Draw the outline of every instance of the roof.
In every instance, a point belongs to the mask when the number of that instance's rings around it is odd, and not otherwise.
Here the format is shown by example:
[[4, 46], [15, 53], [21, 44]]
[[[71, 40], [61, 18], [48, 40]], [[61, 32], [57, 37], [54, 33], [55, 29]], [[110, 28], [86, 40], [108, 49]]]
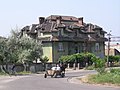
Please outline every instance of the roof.
[[[82, 41], [81, 40], [81, 39], [84, 40], [84, 38], [80, 38], [77, 33], [79, 32], [79, 33], [84, 35], [84, 36], [89, 38], [86, 39], [90, 39], [87, 41], [91, 40], [89, 41], [106, 41], [106, 38], [102, 37], [96, 37], [97, 33], [96, 34], [97, 30], [101, 30], [99, 31], [103, 32], [102, 34], [104, 34], [103, 30], [102, 28], [96, 25], [92, 24], [91, 23], [87, 24], [83, 22], [83, 17], [79, 18], [72, 16], [66, 16], [56, 15], [52, 15], [43, 20], [43, 22], [38, 24], [32, 24], [31, 26], [27, 26], [22, 29], [22, 31], [27, 30], [27, 33], [32, 34], [37, 34], [38, 30], [39, 31], [42, 33], [46, 33], [59, 32], [61, 30], [62, 30], [68, 34], [70, 35], [66, 35], [67, 37], [56, 38], [55, 40], [69, 40], [67, 41], [72, 40]], [[70, 36], [72, 36], [71, 34], [72, 34], [74, 35], [75, 36], [71, 38]], [[90, 35], [92, 37], [89, 37]], [[58, 21], [59, 20], [61, 21]]]
[[78, 18], [77, 18], [73, 16], [66, 16], [56, 15], [52, 15], [48, 17], [45, 19], [49, 19], [56, 20], [58, 18], [56, 17], [61, 17], [61, 20], [74, 21], [78, 21]]

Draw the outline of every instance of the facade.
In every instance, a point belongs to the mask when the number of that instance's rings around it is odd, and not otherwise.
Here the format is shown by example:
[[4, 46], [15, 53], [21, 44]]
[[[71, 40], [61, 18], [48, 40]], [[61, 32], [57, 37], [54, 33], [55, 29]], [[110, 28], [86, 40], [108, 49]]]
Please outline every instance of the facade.
[[89, 52], [93, 53], [99, 57], [103, 58], [105, 54], [105, 41], [107, 40], [104, 36], [106, 32], [100, 27], [96, 25], [94, 25], [90, 23], [88, 24], [83, 22], [83, 17], [78, 18], [76, 17], [70, 16], [66, 16], [52, 15], [46, 18], [42, 17], [39, 17], [39, 23], [37, 24], [33, 24], [30, 26], [25, 26], [25, 27], [21, 29], [21, 36], [25, 36], [36, 39], [38, 42], [42, 43], [43, 51], [44, 56], [46, 56], [49, 58], [49, 62], [57, 62], [57, 61], [61, 56], [65, 55], [69, 55], [77, 53], [85, 52]]
[[[114, 44], [110, 45], [109, 54], [110, 55], [115, 56], [116, 55], [120, 55], [120, 44], [116, 43], [118, 44]], [[108, 46], [106, 46], [105, 49], [105, 54], [107, 57], [108, 53]]]
[[[116, 55], [120, 55], [120, 52], [116, 49], [114, 48], [110, 48], [109, 51], [109, 55], [115, 56]], [[107, 57], [108, 53], [108, 49], [105, 49], [105, 54]]]
[[118, 43], [116, 44], [110, 45], [110, 47], [115, 49], [119, 51], [120, 53], [120, 44]]

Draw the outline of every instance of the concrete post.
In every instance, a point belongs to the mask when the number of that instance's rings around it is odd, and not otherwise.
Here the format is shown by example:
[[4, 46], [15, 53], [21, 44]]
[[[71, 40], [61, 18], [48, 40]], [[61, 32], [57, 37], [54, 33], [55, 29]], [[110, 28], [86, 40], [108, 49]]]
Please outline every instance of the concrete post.
[[95, 67], [95, 63], [93, 62], [92, 66]]
[[110, 61], [108, 66], [110, 67], [111, 66], [111, 62]]
[[86, 67], [88, 67], [88, 63], [86, 63]]
[[76, 64], [74, 62], [73, 66], [73, 70], [76, 70]]
[[70, 64], [68, 62], [67, 68], [69, 69], [70, 68]]
[[77, 64], [78, 68], [79, 70], [80, 68], [80, 63]]

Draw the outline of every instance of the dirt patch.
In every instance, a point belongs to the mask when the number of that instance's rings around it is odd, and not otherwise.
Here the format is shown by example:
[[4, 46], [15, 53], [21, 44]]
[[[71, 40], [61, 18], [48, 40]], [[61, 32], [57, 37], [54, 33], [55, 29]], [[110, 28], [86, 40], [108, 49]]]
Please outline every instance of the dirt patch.
[[84, 76], [78, 79], [81, 80], [82, 83], [88, 83], [88, 76]]

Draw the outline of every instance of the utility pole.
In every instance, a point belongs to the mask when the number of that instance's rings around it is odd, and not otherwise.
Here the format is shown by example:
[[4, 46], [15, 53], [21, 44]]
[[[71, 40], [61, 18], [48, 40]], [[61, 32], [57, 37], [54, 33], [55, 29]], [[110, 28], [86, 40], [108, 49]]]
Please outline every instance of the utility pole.
[[111, 36], [110, 38], [111, 34], [111, 31], [107, 34], [108, 38], [108, 47], [107, 52], [108, 50], [107, 57], [107, 68], [109, 65], [109, 58], [110, 48], [110, 44]]

